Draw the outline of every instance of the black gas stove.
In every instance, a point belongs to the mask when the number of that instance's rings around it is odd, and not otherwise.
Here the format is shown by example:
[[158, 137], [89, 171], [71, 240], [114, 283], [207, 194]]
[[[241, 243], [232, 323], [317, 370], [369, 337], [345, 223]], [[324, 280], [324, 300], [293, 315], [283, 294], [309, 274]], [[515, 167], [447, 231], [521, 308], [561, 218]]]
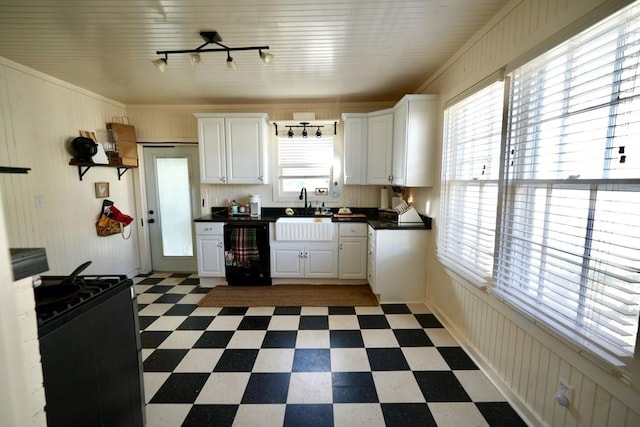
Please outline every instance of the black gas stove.
[[75, 272], [70, 276], [43, 276], [41, 285], [35, 289], [37, 321], [46, 403], [47, 426], [54, 427], [115, 425], [130, 427], [142, 427], [144, 423], [144, 398], [142, 373], [141, 346], [137, 302], [132, 280], [123, 275], [80, 276]]

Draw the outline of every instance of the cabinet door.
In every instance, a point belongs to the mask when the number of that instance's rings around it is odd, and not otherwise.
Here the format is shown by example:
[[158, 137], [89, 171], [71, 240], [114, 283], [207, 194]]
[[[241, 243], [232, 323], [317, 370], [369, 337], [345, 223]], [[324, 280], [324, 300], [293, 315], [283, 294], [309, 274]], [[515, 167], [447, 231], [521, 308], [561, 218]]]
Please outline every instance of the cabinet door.
[[280, 243], [276, 245], [272, 244], [270, 252], [271, 258], [271, 277], [304, 277], [304, 264], [303, 260], [304, 252], [303, 248], [299, 245], [295, 244], [284, 244]]
[[400, 186], [406, 186], [406, 167], [407, 145], [407, 131], [408, 109], [408, 103], [404, 103], [395, 109], [393, 119], [393, 134], [392, 167], [392, 184]]
[[196, 236], [197, 250], [198, 275], [205, 277], [225, 277], [224, 260], [224, 243], [223, 236]]
[[390, 183], [391, 173], [391, 168], [393, 133], [393, 114], [389, 113], [369, 117], [367, 134], [368, 138], [367, 161], [367, 184], [376, 185], [385, 185]]
[[264, 184], [263, 157], [263, 120], [260, 118], [226, 118], [225, 123], [226, 139], [227, 143], [226, 148], [226, 162], [228, 177], [227, 182], [231, 184]]
[[368, 121], [366, 115], [354, 115], [355, 116], [347, 115], [343, 115], [344, 125], [344, 185], [355, 185], [366, 184], [367, 150], [366, 152], [367, 142], [367, 129]]
[[339, 272], [338, 277], [341, 279], [366, 279], [367, 263], [367, 239], [360, 237], [341, 237], [339, 245]]
[[305, 245], [304, 259], [305, 269], [305, 277], [318, 278], [336, 278], [338, 274], [338, 255], [335, 244], [329, 246], [329, 245], [320, 244], [316, 245]]
[[201, 182], [206, 183], [218, 184], [226, 182], [225, 140], [224, 131], [224, 118], [208, 118], [199, 120], [199, 146], [200, 160]]

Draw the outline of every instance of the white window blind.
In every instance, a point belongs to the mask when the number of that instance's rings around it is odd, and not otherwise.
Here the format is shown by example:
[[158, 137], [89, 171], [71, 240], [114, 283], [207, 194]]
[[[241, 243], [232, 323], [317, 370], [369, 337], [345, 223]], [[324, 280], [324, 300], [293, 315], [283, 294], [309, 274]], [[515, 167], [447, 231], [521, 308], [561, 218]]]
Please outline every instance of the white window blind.
[[333, 155], [333, 136], [317, 138], [304, 138], [300, 137], [286, 138], [278, 138], [278, 161], [279, 179], [282, 193], [299, 192], [302, 187], [307, 187], [311, 192], [315, 188], [328, 188], [332, 177]]
[[511, 80], [505, 178], [494, 275], [493, 292], [543, 325], [560, 334], [583, 351], [622, 369], [634, 357], [640, 304], [640, 77], [640, 8], [636, 6], [615, 15], [514, 71]]
[[502, 127], [504, 83], [499, 81], [482, 89], [445, 110], [445, 116], [440, 221], [438, 239], [438, 258], [449, 268], [479, 286], [485, 285], [491, 274], [493, 263], [498, 185], [500, 166], [500, 154]]

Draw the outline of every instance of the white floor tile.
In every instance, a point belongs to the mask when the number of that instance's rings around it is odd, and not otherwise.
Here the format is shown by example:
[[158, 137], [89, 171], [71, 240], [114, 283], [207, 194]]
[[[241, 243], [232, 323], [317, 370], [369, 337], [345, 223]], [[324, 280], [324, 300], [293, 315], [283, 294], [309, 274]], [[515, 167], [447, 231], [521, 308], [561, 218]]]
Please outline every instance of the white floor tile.
[[160, 316], [162, 315], [171, 308], [172, 308], [174, 304], [160, 303], [155, 303], [145, 306], [139, 313], [140, 316]]
[[196, 400], [195, 404], [239, 404], [241, 400], [250, 377], [250, 373], [218, 373], [214, 372], [209, 377], [199, 394]]
[[372, 373], [380, 403], [417, 403], [425, 401], [424, 397], [412, 372], [410, 371], [376, 371]]
[[203, 298], [203, 294], [187, 294], [178, 302], [181, 304], [196, 304]]
[[146, 328], [145, 331], [174, 331], [186, 318], [186, 316], [162, 316], [157, 319]]
[[295, 315], [274, 315], [271, 319], [268, 326], [268, 330], [297, 330], [299, 325], [299, 316]]
[[217, 316], [210, 324], [207, 328], [207, 330], [220, 330], [235, 331], [239, 325], [242, 320], [243, 316], [231, 316], [225, 315], [223, 316]]
[[334, 416], [334, 427], [383, 427], [385, 424], [381, 408], [379, 404], [356, 403], [358, 404], [334, 404], [333, 408]]
[[245, 315], [250, 316], [272, 316], [275, 309], [275, 307], [249, 307]]
[[365, 348], [333, 348], [330, 350], [331, 370], [333, 372], [367, 372], [371, 371], [368, 357]]
[[260, 349], [252, 370], [252, 372], [291, 372], [293, 364], [294, 355], [295, 349]]
[[137, 295], [137, 303], [140, 304], [151, 304], [163, 295], [164, 294], [146, 293], [142, 293], [144, 294]]
[[454, 346], [459, 346], [459, 344], [447, 330], [443, 328], [424, 328], [425, 331], [434, 345], [439, 347]]
[[457, 427], [461, 427], [476, 426], [481, 427], [488, 426], [488, 424], [473, 402], [433, 403], [427, 403], [430, 410], [438, 426]]
[[382, 310], [381, 306], [361, 306], [359, 307], [355, 307], [355, 311], [357, 315], [373, 315], [384, 314], [383, 310]]
[[193, 346], [203, 333], [203, 331], [181, 330], [172, 332], [158, 347], [160, 349], [191, 349]]
[[233, 422], [233, 427], [250, 427], [254, 426], [267, 427], [278, 427], [283, 426], [286, 407], [284, 404], [261, 404], [257, 405], [249, 404], [244, 404], [239, 407]]
[[219, 307], [198, 307], [190, 314], [193, 316], [216, 316], [220, 312], [221, 308]]
[[179, 372], [200, 373], [204, 372], [208, 373], [212, 372], [225, 349], [221, 349], [207, 348], [205, 349], [191, 349], [180, 362], [173, 372]]
[[399, 347], [398, 342], [392, 330], [390, 329], [364, 329], [360, 331], [366, 348], [380, 348]]
[[309, 316], [310, 315], [328, 315], [328, 307], [301, 307], [301, 315]]
[[333, 399], [331, 372], [321, 372], [297, 373], [291, 373], [287, 399], [287, 403], [313, 403], [317, 404], [324, 403], [332, 403]]
[[407, 306], [413, 314], [428, 314], [432, 312], [427, 308], [425, 304], [421, 303], [408, 303]]
[[355, 330], [359, 329], [359, 323], [356, 315], [329, 315], [329, 330]]
[[411, 369], [417, 371], [440, 370], [450, 370], [449, 366], [439, 352], [436, 347], [403, 347], [401, 349]]
[[471, 399], [475, 402], [489, 402], [504, 401], [505, 399], [481, 370], [462, 370], [460, 371], [452, 371], [464, 388]]
[[387, 314], [386, 317], [392, 329], [422, 329], [422, 327], [413, 314]]
[[147, 422], [146, 427], [157, 427], [180, 426], [183, 422], [191, 408], [192, 405], [188, 404], [150, 404], [146, 406], [146, 416]]
[[227, 348], [232, 349], [251, 349], [260, 348], [266, 334], [266, 331], [246, 331], [236, 331], [227, 345]]
[[[173, 290], [174, 289], [176, 289], [175, 285], [177, 285], [185, 279], [181, 277], [165, 277], [162, 281], [158, 283], [158, 285], [165, 286], [174, 286]], [[165, 274], [166, 273], [157, 273], [153, 275], [150, 277], [158, 278]]]
[[143, 375], [144, 383], [145, 403], [148, 403], [169, 376], [171, 374], [168, 372], [145, 372]]
[[[181, 285], [179, 286], [175, 286], [166, 293], [173, 294], [189, 294], [192, 290], [196, 288], [198, 286], [192, 285]], [[192, 294], [200, 297], [200, 298], [204, 297], [205, 294]], [[180, 278], [179, 281], [183, 281], [183, 278]], [[164, 279], [166, 280], [162, 283], [165, 284], [165, 281], [170, 279]]]
[[328, 330], [302, 330], [297, 333], [296, 343], [295, 348], [330, 348], [330, 338]]
[[150, 278], [167, 278], [173, 274], [172, 272], [155, 272], [148, 276]]

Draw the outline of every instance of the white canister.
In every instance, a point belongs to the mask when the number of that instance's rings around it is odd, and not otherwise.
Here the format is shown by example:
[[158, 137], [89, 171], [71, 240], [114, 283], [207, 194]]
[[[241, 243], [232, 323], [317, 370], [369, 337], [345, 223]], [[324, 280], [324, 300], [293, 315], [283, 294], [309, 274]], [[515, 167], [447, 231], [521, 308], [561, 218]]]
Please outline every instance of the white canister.
[[251, 216], [252, 216], [256, 217], [261, 215], [261, 200], [260, 195], [255, 194], [257, 195], [251, 195], [249, 200], [249, 204]]

